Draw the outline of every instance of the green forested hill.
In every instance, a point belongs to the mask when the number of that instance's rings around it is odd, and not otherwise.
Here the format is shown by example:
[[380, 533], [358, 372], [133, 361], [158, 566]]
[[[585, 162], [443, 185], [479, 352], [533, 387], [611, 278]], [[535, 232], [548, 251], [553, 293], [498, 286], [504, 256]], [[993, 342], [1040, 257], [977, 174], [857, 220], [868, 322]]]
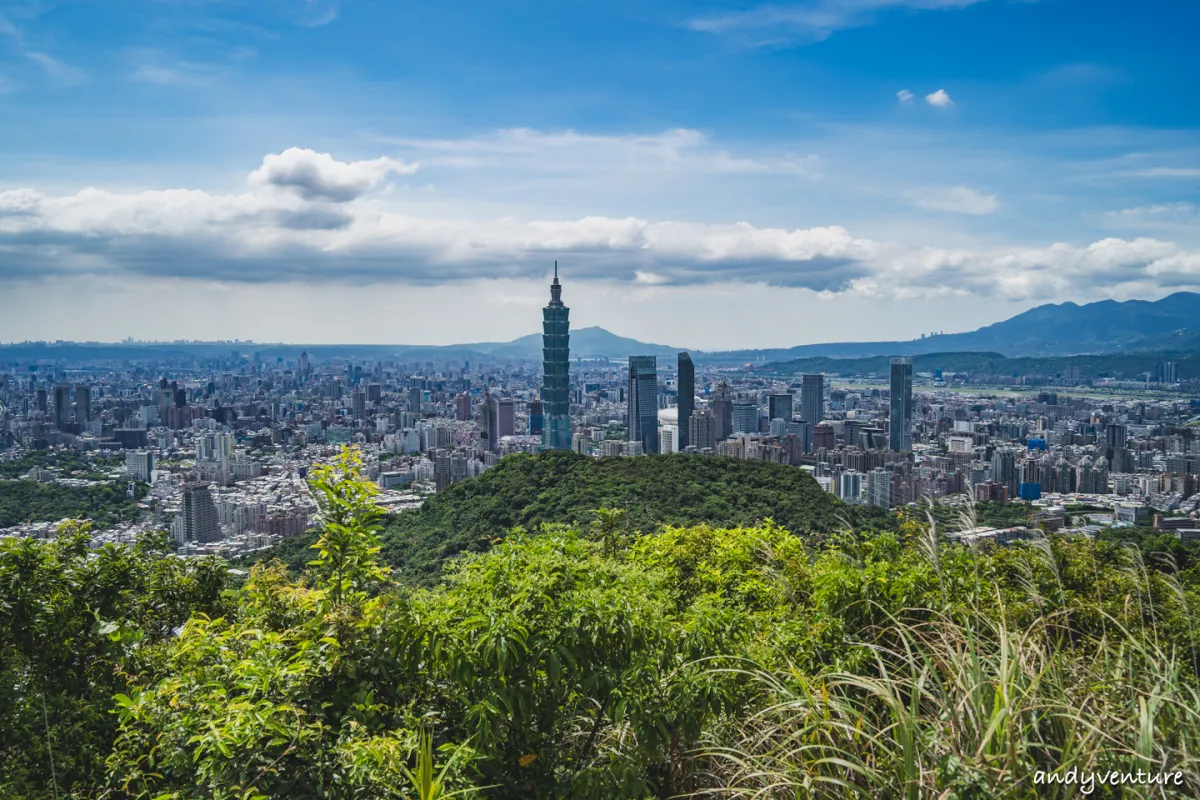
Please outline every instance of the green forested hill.
[[41, 483], [30, 480], [0, 480], [0, 528], [14, 526], [24, 522], [52, 522], [69, 517], [90, 520], [99, 528], [110, 527], [120, 521], [135, 520], [138, 514], [137, 501], [145, 495], [145, 485], [138, 484], [134, 500], [126, 497], [124, 484], [119, 482], [97, 483], [87, 486], [68, 486], [57, 483]]
[[[596, 508], [626, 509], [631, 530], [653, 531], [664, 525], [704, 524], [733, 527], [751, 525], [767, 518], [796, 533], [832, 532], [845, 519], [857, 526], [870, 522], [874, 528], [891, 527], [893, 517], [879, 510], [847, 506], [825, 491], [804, 471], [791, 466], [680, 454], [634, 458], [593, 458], [569, 452], [547, 452], [537, 455], [510, 455], [483, 475], [453, 486], [426, 501], [421, 509], [394, 517], [383, 534], [383, 559], [408, 578], [424, 582], [438, 577], [443, 561], [462, 552], [483, 551], [516, 525], [532, 529], [543, 523], [591, 524]], [[311, 557], [312, 536], [298, 537], [255, 559], [278, 557], [299, 568]]]

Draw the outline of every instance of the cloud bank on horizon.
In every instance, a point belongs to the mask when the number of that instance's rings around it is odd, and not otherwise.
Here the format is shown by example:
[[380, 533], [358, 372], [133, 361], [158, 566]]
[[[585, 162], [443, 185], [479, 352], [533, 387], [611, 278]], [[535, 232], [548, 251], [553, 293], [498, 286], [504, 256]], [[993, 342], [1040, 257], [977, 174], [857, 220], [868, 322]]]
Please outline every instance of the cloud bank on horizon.
[[[844, 227], [775, 228], [738, 221], [727, 223], [593, 216], [571, 219], [477, 219], [428, 216], [392, 209], [381, 186], [389, 175], [416, 175], [421, 166], [390, 157], [348, 162], [309, 149], [293, 148], [268, 156], [247, 176], [245, 192], [219, 195], [194, 188], [121, 193], [91, 187], [72, 195], [49, 196], [27, 188], [0, 192], [0, 273], [8, 279], [106, 274], [183, 276], [235, 282], [308, 281], [443, 283], [486, 277], [538, 278], [551, 258], [568, 261], [574, 280], [631, 281], [660, 285], [742, 282], [898, 299], [919, 295], [976, 294], [1014, 300], [1044, 300], [1062, 296], [1200, 288], [1200, 251], [1154, 238], [1105, 238], [1085, 245], [1007, 246], [976, 249], [904, 246], [855, 236]], [[962, 186], [914, 190], [919, 207], [986, 215], [996, 209], [996, 198]]]
[[[708, 0], [648, 10], [625, 0], [607, 4], [588, 20], [521, 1], [504, 11], [471, 2], [473, 14], [340, 2], [167, 4], [128, 0], [107, 9], [114, 24], [103, 26], [91, 5], [64, 16], [38, 3], [0, 10], [0, 134], [12, 145], [0, 154], [0, 340], [44, 335], [75, 315], [102, 337], [123, 335], [122, 321], [65, 310], [63, 286], [95, 286], [114, 305], [144, 303], [148, 287], [174, 287], [176, 298], [227, 290], [260, 298], [265, 286], [316, 297], [359, 287], [357, 297], [454, 298], [489, 311], [462, 323], [517, 334], [553, 259], [560, 261], [574, 286], [628, 302], [607, 305], [608, 324], [657, 324], [637, 335], [665, 341], [696, 306], [750, 309], [775, 292], [778, 314], [810, 295], [906, 333], [942, 297], [971, 321], [993, 321], [1040, 302], [1159, 296], [1200, 287], [1200, 89], [1185, 77], [1200, 61], [1183, 32], [1200, 19], [1197, 8], [1149, 0], [1134, 13], [1098, 10], [1082, 23], [1068, 0], [815, 0], [747, 5]], [[836, 315], [801, 314], [790, 320], [796, 340], [820, 338]], [[201, 331], [210, 319], [186, 303], [177, 317]], [[351, 307], [326, 312], [348, 326], [360, 318]]]

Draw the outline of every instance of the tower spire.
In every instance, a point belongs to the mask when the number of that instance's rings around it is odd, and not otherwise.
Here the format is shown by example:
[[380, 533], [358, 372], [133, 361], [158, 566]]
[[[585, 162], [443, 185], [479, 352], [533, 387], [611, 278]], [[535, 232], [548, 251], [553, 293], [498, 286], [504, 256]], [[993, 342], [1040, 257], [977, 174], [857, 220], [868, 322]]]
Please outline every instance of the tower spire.
[[562, 289], [558, 279], [557, 268], [557, 261], [554, 262], [554, 277], [551, 286], [551, 306], [562, 306], [561, 295]]

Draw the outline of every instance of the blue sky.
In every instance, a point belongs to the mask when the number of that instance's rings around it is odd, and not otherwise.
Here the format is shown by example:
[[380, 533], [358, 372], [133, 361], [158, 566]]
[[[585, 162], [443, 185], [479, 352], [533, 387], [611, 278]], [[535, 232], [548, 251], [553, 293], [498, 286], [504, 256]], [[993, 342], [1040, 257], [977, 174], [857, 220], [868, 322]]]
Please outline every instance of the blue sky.
[[260, 340], [443, 342], [504, 338], [534, 331], [551, 261], [560, 260], [576, 325], [597, 324], [642, 339], [703, 348], [785, 345], [811, 341], [911, 337], [927, 330], [967, 330], [1044, 302], [1157, 297], [1200, 286], [1200, 50], [1200, 3], [1081, 0], [817, 0], [774, 3], [403, 3], [347, 0], [0, 2], [0, 339], [253, 338]]

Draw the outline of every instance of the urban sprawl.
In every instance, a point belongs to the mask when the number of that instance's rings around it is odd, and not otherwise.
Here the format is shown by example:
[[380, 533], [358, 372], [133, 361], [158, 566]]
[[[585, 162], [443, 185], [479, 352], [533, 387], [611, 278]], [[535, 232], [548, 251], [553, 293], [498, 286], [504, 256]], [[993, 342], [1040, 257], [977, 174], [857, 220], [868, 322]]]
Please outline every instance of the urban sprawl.
[[[1088, 394], [1073, 377], [1026, 391], [1002, 393], [969, 375], [915, 374], [910, 358], [892, 358], [889, 374], [850, 383], [828, 374], [783, 375], [754, 366], [705, 365], [684, 352], [664, 364], [654, 355], [571, 361], [569, 315], [556, 270], [549, 303], [543, 311], [543, 361], [422, 361], [261, 357], [251, 344], [235, 344], [220, 358], [71, 363], [23, 359], [0, 367], [0, 466], [39, 452], [69, 452], [100, 465], [99, 472], [37, 465], [15, 479], [80, 486], [120, 481], [139, 516], [93, 532], [93, 542], [126, 541], [145, 530], [168, 530], [181, 554], [244, 554], [310, 528], [318, 510], [305, 479], [311, 465], [329, 461], [345, 445], [359, 445], [382, 507], [392, 512], [415, 508], [429, 495], [484, 472], [508, 454], [570, 449], [585, 456], [611, 458], [682, 452], [708, 457], [760, 460], [806, 470], [827, 490], [847, 503], [894, 507], [932, 498], [969, 496], [977, 501], [1034, 503], [1047, 528], [1070, 521], [1087, 534], [1110, 525], [1158, 525], [1185, 539], [1199, 535], [1197, 476], [1200, 472], [1200, 409], [1186, 395], [1158, 393]], [[58, 522], [27, 522], [0, 531], [7, 536], [53, 536]], [[1174, 365], [1166, 362], [1145, 386], [1175, 384]], [[1067, 517], [1063, 510], [1084, 505], [1098, 512]], [[1003, 540], [1005, 531], [979, 530]]]

